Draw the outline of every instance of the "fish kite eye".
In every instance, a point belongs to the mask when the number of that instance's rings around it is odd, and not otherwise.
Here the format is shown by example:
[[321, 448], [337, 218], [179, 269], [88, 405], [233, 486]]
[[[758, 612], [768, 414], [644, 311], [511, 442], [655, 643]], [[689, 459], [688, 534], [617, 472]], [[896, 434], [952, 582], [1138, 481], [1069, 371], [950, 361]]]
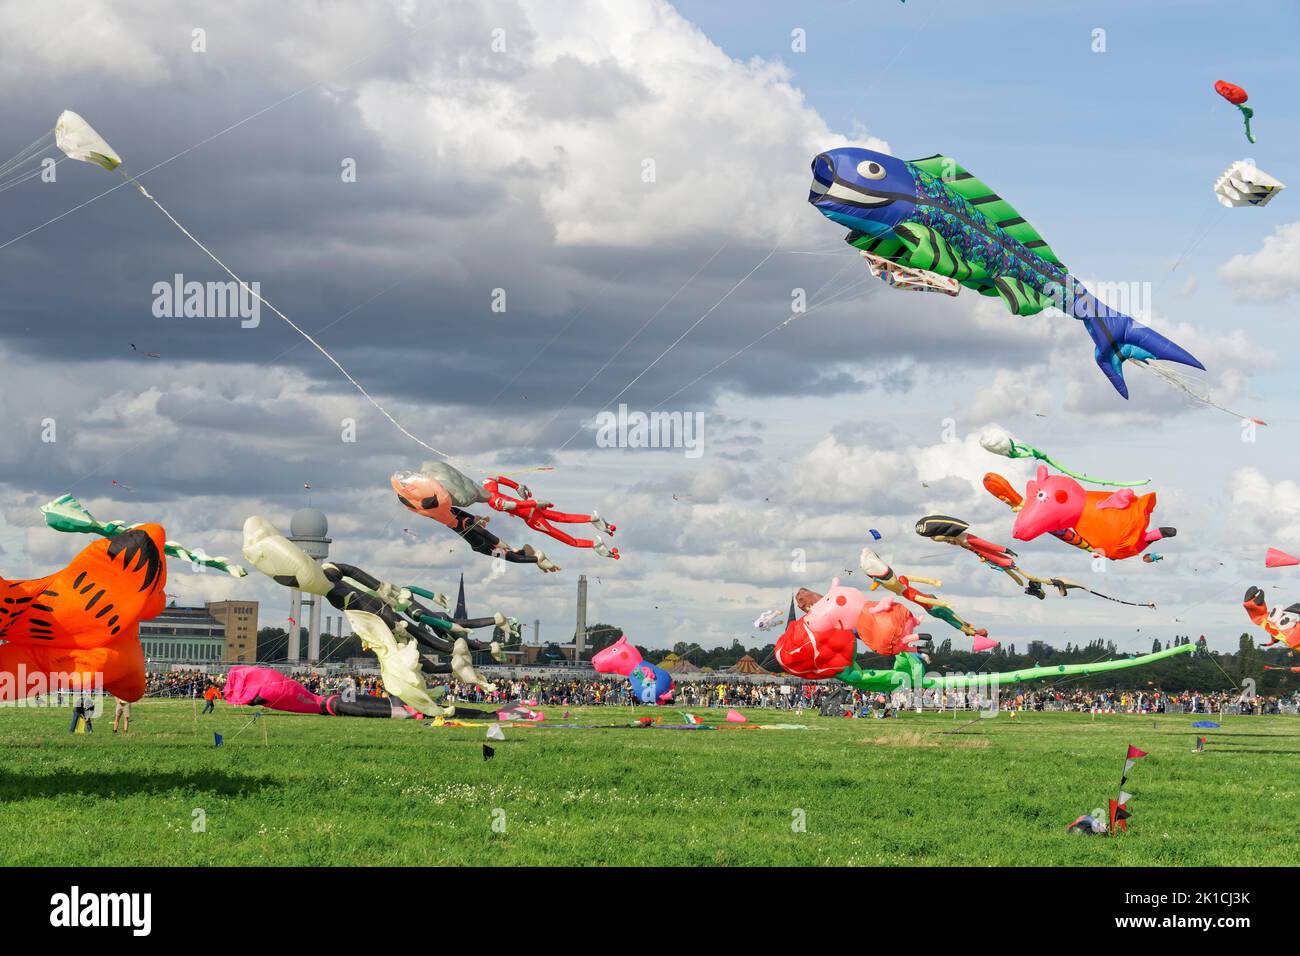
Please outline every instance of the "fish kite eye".
[[885, 168], [875, 161], [865, 160], [857, 165], [857, 172], [862, 176], [869, 179], [878, 180], [883, 179], [886, 174]]

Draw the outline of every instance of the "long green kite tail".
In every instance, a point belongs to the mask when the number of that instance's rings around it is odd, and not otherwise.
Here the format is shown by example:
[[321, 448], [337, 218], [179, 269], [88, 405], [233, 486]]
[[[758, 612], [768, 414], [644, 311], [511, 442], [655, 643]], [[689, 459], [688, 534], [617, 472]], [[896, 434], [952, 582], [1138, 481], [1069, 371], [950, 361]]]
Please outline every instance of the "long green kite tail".
[[1150, 478], [1139, 481], [1114, 481], [1094, 478], [1068, 469], [1045, 452], [1031, 445], [1017, 441], [1007, 432], [991, 427], [980, 436], [980, 444], [988, 451], [1012, 459], [1032, 458], [1050, 465], [1062, 473], [1077, 480], [1103, 486], [1118, 487], [1140, 487], [1150, 483]]
[[[65, 494], [40, 507], [48, 526], [55, 530], [68, 533], [89, 533], [111, 538], [133, 527], [121, 521], [99, 522], [72, 494]], [[225, 557], [209, 555], [201, 549], [190, 549], [177, 542], [165, 541], [164, 553], [190, 563], [215, 569], [235, 577], [245, 577], [248, 573], [246, 569]]]
[[855, 663], [834, 677], [860, 690], [887, 693], [897, 690], [920, 689], [956, 689], [1020, 683], [1030, 680], [1102, 673], [1140, 667], [1171, 657], [1196, 652], [1197, 644], [1187, 644], [1133, 658], [1078, 664], [1066, 664], [1032, 667], [1007, 672], [945, 675], [926, 673], [921, 659], [913, 653], [899, 653], [891, 670], [863, 670]]
[[1012, 684], [1037, 679], [1078, 675], [1088, 675], [1139, 667], [1182, 654], [1193, 653], [1197, 648], [1197, 644], [1186, 644], [1180, 646], [1131, 658], [1080, 664], [1067, 664], [1042, 666], [991, 674], [957, 675], [928, 680], [923, 686], [930, 687], [948, 687], [957, 688], [995, 681], [999, 684]]
[[1251, 129], [1251, 120], [1253, 117], [1253, 109], [1241, 104], [1236, 104], [1243, 116], [1245, 128], [1245, 132], [1249, 142], [1253, 144], [1257, 142], [1256, 138]]

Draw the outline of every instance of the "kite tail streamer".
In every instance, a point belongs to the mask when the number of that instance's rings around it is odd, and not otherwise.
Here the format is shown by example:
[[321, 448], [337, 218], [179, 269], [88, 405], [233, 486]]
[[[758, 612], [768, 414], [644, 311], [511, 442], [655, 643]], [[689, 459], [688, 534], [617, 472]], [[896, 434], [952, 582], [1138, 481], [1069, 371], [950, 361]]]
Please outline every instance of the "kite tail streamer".
[[1257, 142], [1256, 138], [1251, 129], [1251, 120], [1253, 117], [1253, 109], [1241, 104], [1235, 104], [1242, 113], [1245, 129], [1246, 136], [1249, 142], [1253, 144]]
[[1132, 363], [1141, 368], [1147, 369], [1196, 401], [1224, 412], [1245, 421], [1249, 421], [1259, 425], [1268, 424], [1261, 419], [1239, 413], [1217, 403], [1207, 389], [1194, 379], [1180, 375], [1166, 368], [1159, 367], [1144, 360], [1132, 359]]
[[1078, 480], [1098, 485], [1116, 487], [1140, 487], [1150, 483], [1150, 479], [1145, 479], [1138, 481], [1114, 481], [1094, 478], [1081, 473], [1077, 473], [1067, 468], [1045, 453], [1034, 448], [1035, 453], [1034, 457], [1052, 466], [1062, 473]]
[[1115, 487], [1137, 487], [1149, 484], [1150, 478], [1139, 481], [1114, 481], [1096, 478], [1075, 472], [1067, 468], [1040, 449], [1016, 439], [1003, 429], [994, 426], [986, 429], [979, 439], [981, 446], [990, 452], [1011, 459], [1032, 458], [1050, 465], [1062, 473], [1077, 480], [1099, 485]]
[[263, 304], [301, 336], [319, 352], [361, 393], [364, 398], [404, 435], [435, 454], [450, 460], [452, 456], [430, 445], [412, 433], [393, 417], [341, 364], [334, 356], [316, 341], [313, 337], [255, 291], [227, 265], [192, 234], [154, 197], [136, 180], [118, 166], [118, 171], [175, 226], [188, 239], [241, 286], [243, 290]]
[[[111, 538], [134, 527], [121, 521], [98, 522], [72, 494], [65, 494], [40, 507], [48, 526], [55, 530], [72, 533], [89, 533]], [[247, 570], [226, 557], [209, 555], [201, 549], [190, 549], [175, 541], [165, 541], [164, 552], [192, 564], [209, 567], [235, 577], [247, 576]]]
[[1058, 582], [1068, 588], [1079, 589], [1094, 596], [1127, 606], [1142, 607], [1156, 609], [1157, 605], [1152, 602], [1137, 602], [1120, 599], [1094, 590], [1069, 579], [1059, 578], [1061, 579], [1032, 579], [1039, 582], [1056, 586]]

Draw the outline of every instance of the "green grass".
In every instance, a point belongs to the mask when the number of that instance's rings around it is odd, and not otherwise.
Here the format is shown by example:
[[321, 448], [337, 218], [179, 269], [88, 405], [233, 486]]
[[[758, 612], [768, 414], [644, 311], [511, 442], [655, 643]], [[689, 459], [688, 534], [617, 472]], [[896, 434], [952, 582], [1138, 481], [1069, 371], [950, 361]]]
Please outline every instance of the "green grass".
[[[1002, 715], [944, 736], [968, 718], [909, 714], [898, 720], [840, 720], [804, 715], [804, 731], [506, 728], [494, 760], [482, 760], [483, 728], [431, 729], [417, 722], [272, 715], [240, 732], [251, 711], [219, 705], [216, 715], [196, 720], [189, 702], [144, 701], [135, 705], [131, 734], [114, 736], [105, 717], [90, 737], [67, 734], [68, 709], [0, 709], [0, 865], [421, 865], [425, 864], [818, 865], [1293, 865], [1300, 861], [1300, 717], [1226, 718], [1203, 754], [1194, 755], [1191, 716]], [[1065, 825], [1116, 793], [1126, 743], [1150, 751], [1131, 773], [1133, 831], [1118, 840], [1068, 836]], [[575, 723], [613, 723], [631, 719], [626, 708], [574, 709]], [[797, 721], [791, 715], [754, 711], [755, 722]], [[196, 808], [206, 814], [206, 832], [191, 831]], [[505, 833], [492, 830], [493, 810], [504, 810]], [[807, 815], [805, 832], [791, 830], [796, 809]], [[214, 729], [228, 739], [222, 749], [212, 747]], [[553, 723], [563, 709], [546, 709]]]

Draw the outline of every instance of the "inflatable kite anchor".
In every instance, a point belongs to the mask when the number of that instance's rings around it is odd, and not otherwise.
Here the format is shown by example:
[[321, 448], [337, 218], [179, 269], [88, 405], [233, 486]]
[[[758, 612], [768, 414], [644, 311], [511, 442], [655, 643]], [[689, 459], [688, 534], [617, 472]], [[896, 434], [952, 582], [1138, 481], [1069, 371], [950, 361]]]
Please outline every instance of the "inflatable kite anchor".
[[636, 698], [642, 703], [651, 705], [667, 703], [671, 700], [674, 683], [672, 676], [662, 668], [644, 660], [638, 649], [623, 636], [613, 644], [594, 655], [592, 659], [592, 666], [599, 673], [625, 675], [632, 684]]

